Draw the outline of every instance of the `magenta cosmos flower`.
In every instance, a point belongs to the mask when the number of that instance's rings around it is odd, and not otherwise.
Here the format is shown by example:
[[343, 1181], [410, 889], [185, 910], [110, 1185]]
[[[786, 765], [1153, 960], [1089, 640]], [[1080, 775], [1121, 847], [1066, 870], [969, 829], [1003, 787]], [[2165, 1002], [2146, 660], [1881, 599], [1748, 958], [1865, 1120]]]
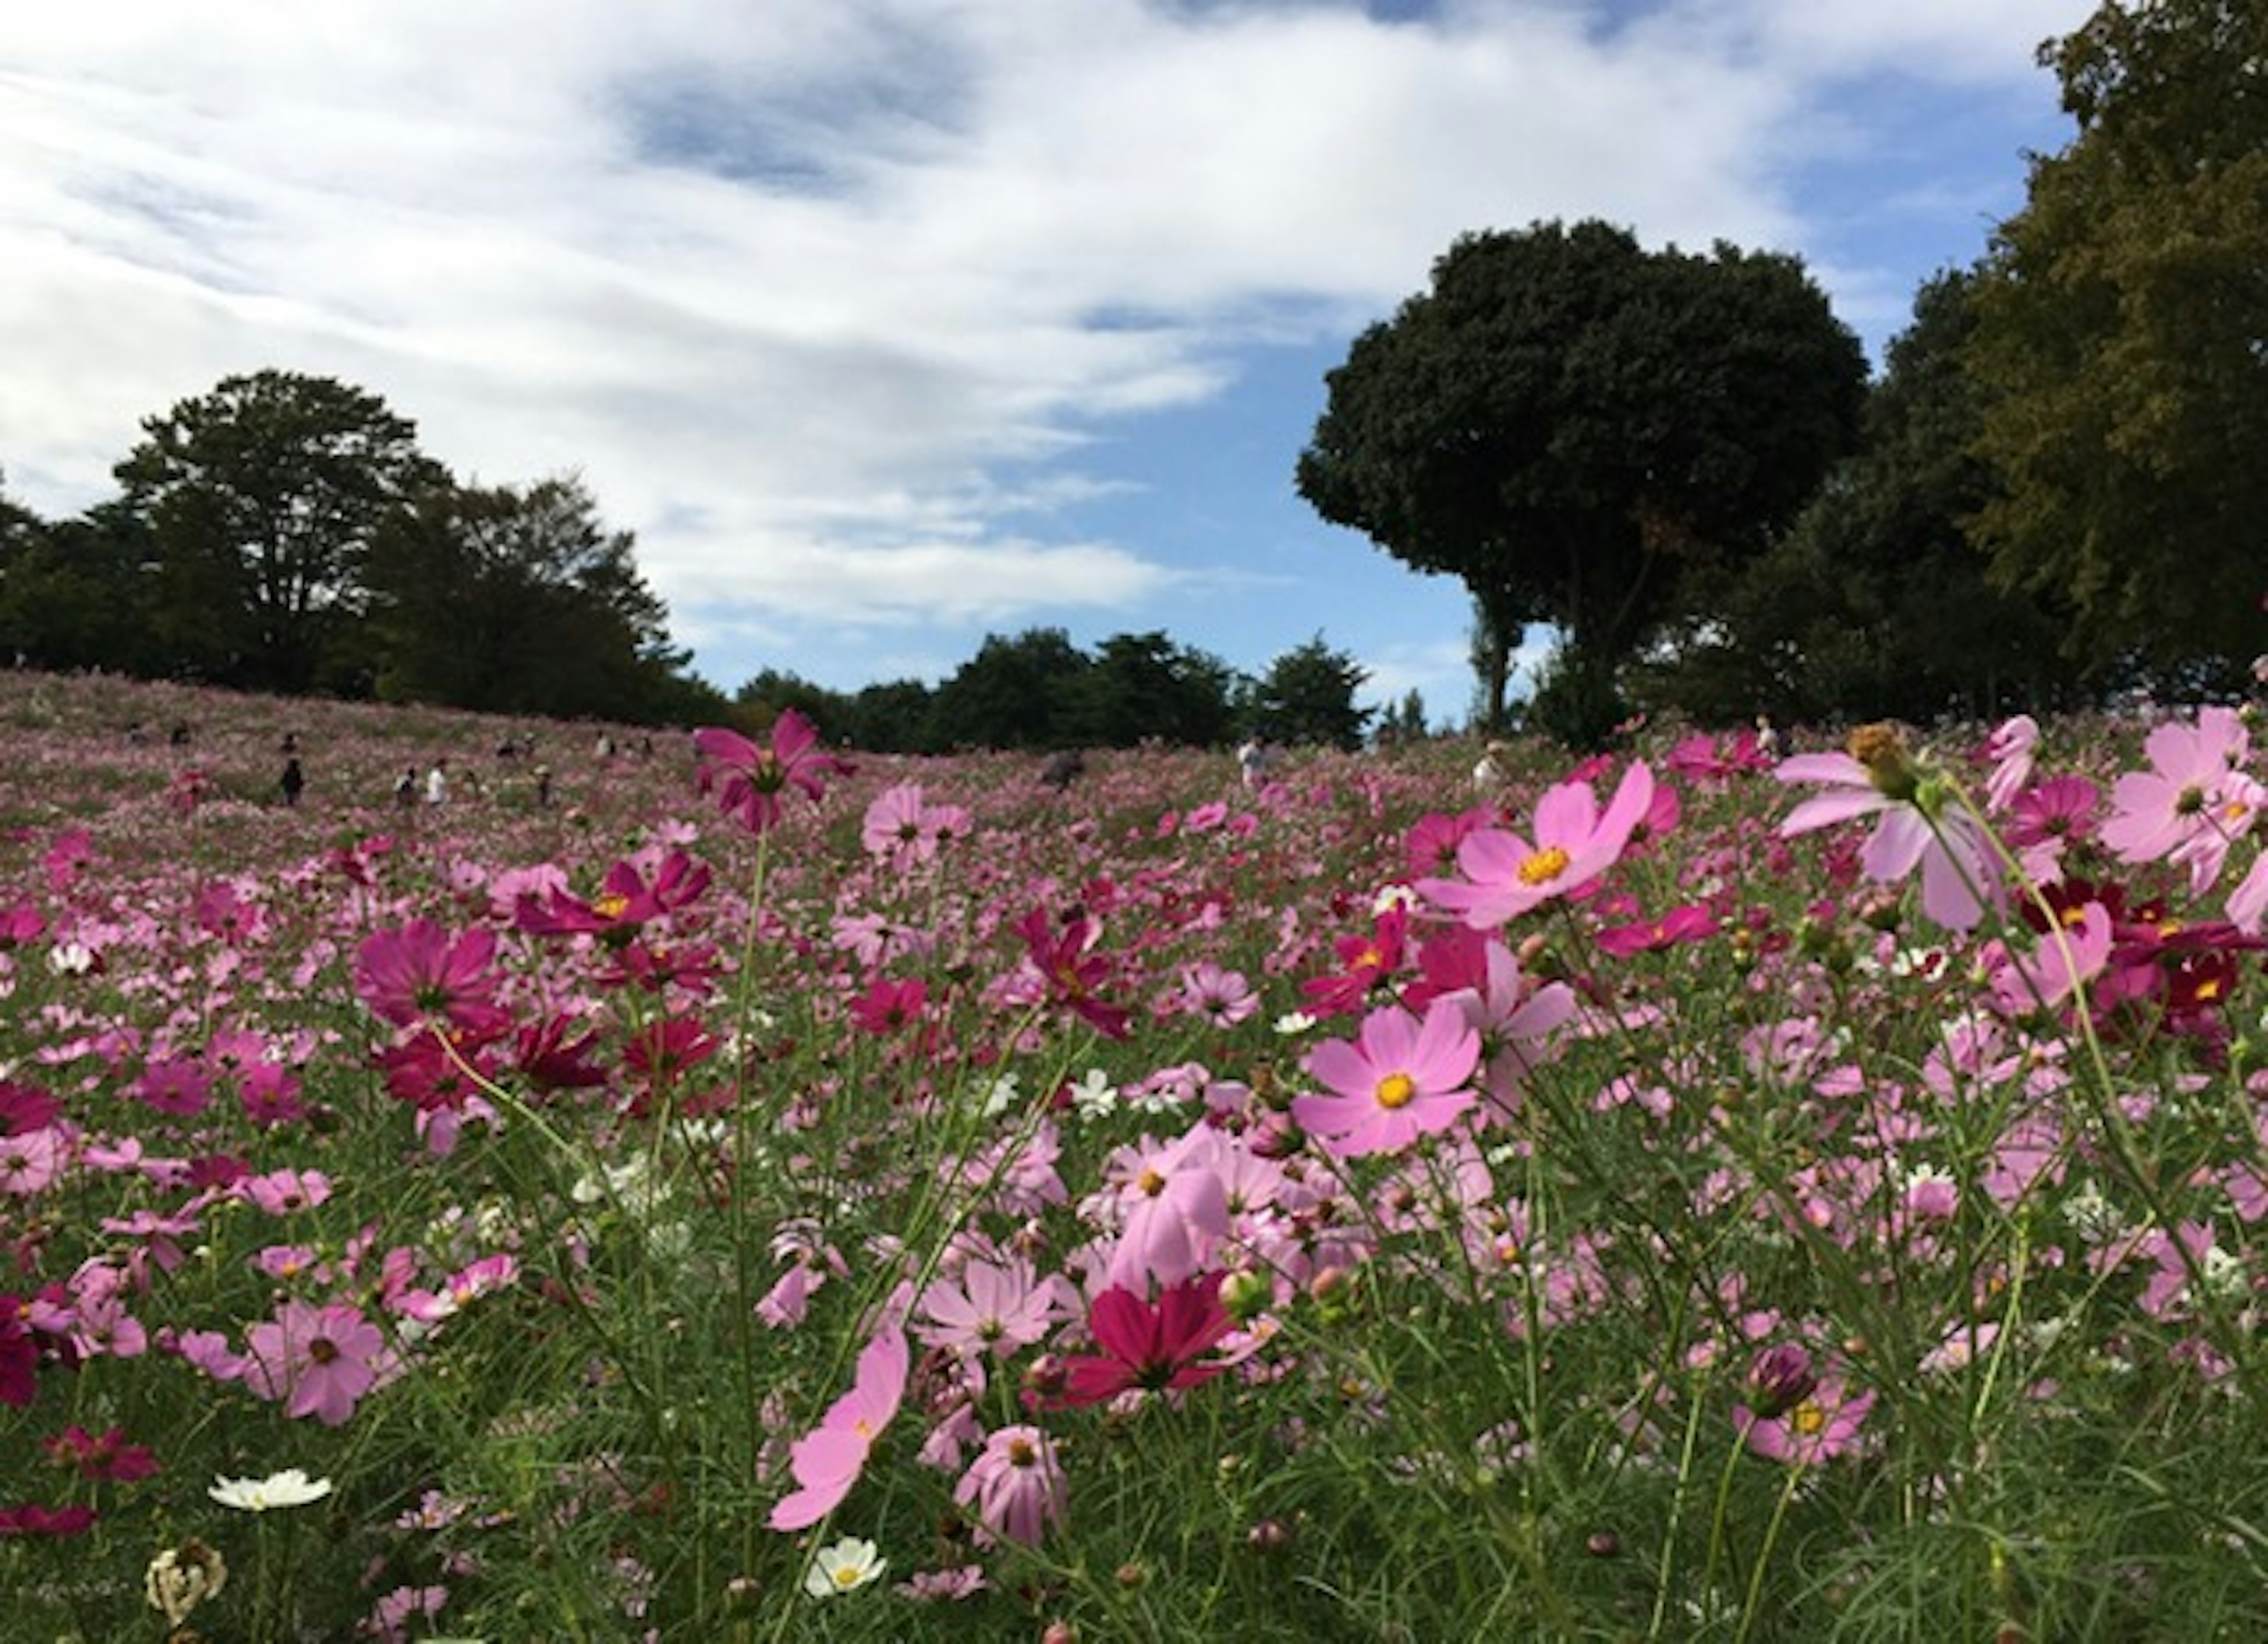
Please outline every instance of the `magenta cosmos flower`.
[[1219, 1296], [1224, 1273], [1211, 1270], [1161, 1290], [1154, 1306], [1123, 1287], [1113, 1286], [1097, 1296], [1089, 1309], [1088, 1328], [1100, 1354], [1071, 1356], [1065, 1362], [1063, 1391], [1049, 1403], [1064, 1407], [1099, 1404], [1130, 1390], [1160, 1391], [1193, 1387], [1226, 1371], [1228, 1361], [1211, 1356], [1211, 1350], [1234, 1325]]
[[775, 1505], [768, 1523], [775, 1530], [797, 1531], [819, 1522], [836, 1508], [862, 1473], [874, 1440], [895, 1416], [904, 1395], [910, 1368], [910, 1352], [903, 1330], [893, 1323], [871, 1339], [860, 1354], [852, 1388], [828, 1407], [819, 1426], [790, 1446], [791, 1472], [799, 1487]]
[[1860, 867], [1869, 879], [1894, 884], [1920, 869], [1922, 911], [1933, 921], [1950, 929], [1967, 930], [1976, 926], [1988, 905], [1998, 906], [2002, 884], [1997, 863], [1980, 823], [1954, 800], [1948, 788], [1915, 766], [1896, 730], [1885, 724], [1873, 724], [1852, 732], [1848, 752], [1792, 756], [1773, 772], [1778, 782], [1822, 783], [1827, 790], [1800, 802], [1781, 824], [1779, 833], [1788, 837], [1869, 815], [1881, 818], [1861, 853]]
[[784, 793], [792, 786], [815, 802], [822, 796], [826, 776], [850, 774], [850, 765], [818, 746], [818, 733], [811, 723], [792, 708], [782, 711], [773, 724], [769, 747], [725, 728], [705, 728], [696, 732], [695, 747], [704, 762], [700, 779], [703, 792], [715, 788], [722, 811], [739, 819], [752, 833], [762, 834], [777, 826], [784, 814]]
[[1456, 862], [1462, 877], [1421, 879], [1416, 889], [1431, 902], [1477, 928], [1493, 928], [1555, 897], [1566, 895], [1594, 881], [1618, 861], [1654, 802], [1654, 782], [1644, 763], [1632, 763], [1602, 811], [1587, 781], [1558, 783], [1541, 796], [1535, 809], [1532, 840], [1507, 829], [1484, 828], [1468, 834], [1456, 846]]
[[296, 1418], [313, 1417], [329, 1427], [347, 1421], [358, 1400], [393, 1373], [394, 1360], [379, 1329], [350, 1304], [332, 1303], [319, 1307], [295, 1300], [284, 1302], [274, 1321], [251, 1326], [246, 1332], [247, 1350], [242, 1380], [258, 1397], [285, 1401], [287, 1415]]
[[1473, 1105], [1476, 1095], [1469, 1086], [1480, 1058], [1481, 1039], [1455, 1000], [1434, 1000], [1422, 1021], [1400, 1006], [1385, 1006], [1366, 1016], [1355, 1042], [1332, 1041], [1317, 1046], [1307, 1058], [1307, 1071], [1327, 1088], [1329, 1094], [1301, 1096], [1292, 1102], [1292, 1118], [1333, 1153], [1344, 1157], [1400, 1150], [1422, 1135], [1444, 1130]]
[[364, 1003], [380, 1018], [398, 1027], [444, 1022], [475, 1037], [500, 1031], [510, 1017], [494, 1003], [497, 980], [490, 968], [497, 946], [494, 932], [477, 928], [452, 941], [438, 922], [420, 918], [397, 930], [375, 932], [364, 939], [357, 951], [355, 986]]

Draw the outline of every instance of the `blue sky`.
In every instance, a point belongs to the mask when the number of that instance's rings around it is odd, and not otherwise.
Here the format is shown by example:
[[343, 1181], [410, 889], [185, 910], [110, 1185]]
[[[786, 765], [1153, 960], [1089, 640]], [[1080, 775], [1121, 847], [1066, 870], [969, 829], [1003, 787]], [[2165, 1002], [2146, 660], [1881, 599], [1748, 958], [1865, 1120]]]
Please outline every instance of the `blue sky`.
[[141, 421], [234, 373], [271, 367], [338, 377], [383, 395], [462, 478], [500, 484], [578, 471], [638, 554], [701, 673], [726, 689], [770, 665], [844, 690], [886, 678], [942, 679], [990, 633], [1060, 625], [1079, 643], [1156, 628], [1251, 672], [1317, 634], [1369, 668], [1373, 701], [1420, 690], [1436, 723], [1462, 719], [1470, 697], [1462, 592], [1315, 518], [1292, 491], [1292, 470], [1352, 336], [1425, 285], [1433, 260], [1462, 231], [1603, 217], [1654, 246], [1731, 243], [1800, 255], [1843, 317], [1877, 354], [1931, 273], [1973, 261], [2023, 196], [2023, 151], [2056, 150], [2070, 135], [2033, 48], [2089, 15], [2086, 0], [349, 0], [298, 8], [257, 0], [112, 0], [17, 18], [0, 52], [0, 465], [10, 495], [53, 517], [102, 500]]

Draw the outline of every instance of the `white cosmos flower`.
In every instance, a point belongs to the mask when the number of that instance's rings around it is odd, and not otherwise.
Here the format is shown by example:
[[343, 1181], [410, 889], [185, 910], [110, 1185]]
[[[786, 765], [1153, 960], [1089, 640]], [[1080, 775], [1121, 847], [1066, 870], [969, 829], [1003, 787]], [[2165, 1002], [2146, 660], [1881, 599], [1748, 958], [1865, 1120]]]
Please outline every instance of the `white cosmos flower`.
[[804, 1581], [807, 1593], [815, 1597], [829, 1597], [858, 1589], [880, 1578], [887, 1561], [879, 1554], [873, 1540], [846, 1537], [817, 1552]]
[[330, 1479], [310, 1480], [304, 1471], [293, 1467], [262, 1479], [217, 1478], [208, 1494], [223, 1505], [254, 1513], [303, 1505], [328, 1496], [335, 1486]]

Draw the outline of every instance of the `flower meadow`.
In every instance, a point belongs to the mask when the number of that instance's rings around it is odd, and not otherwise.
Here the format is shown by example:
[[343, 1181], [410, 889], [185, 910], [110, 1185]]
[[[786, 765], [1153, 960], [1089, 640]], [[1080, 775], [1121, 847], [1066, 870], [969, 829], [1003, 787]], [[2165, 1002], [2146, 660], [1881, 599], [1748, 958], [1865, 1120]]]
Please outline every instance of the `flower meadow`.
[[[0, 1635], [13, 1640], [719, 1640], [2245, 1639], [2268, 1635], [2268, 1359], [2257, 1339], [2268, 1186], [2259, 775], [2248, 716], [2223, 707], [1917, 734], [1871, 725], [1768, 760], [1749, 739], [1655, 729], [1591, 761], [1515, 744], [1504, 786], [1477, 799], [1464, 745], [1292, 757], [1250, 789], [1226, 753], [1106, 752], [1060, 791], [1020, 757], [865, 758], [787, 715], [761, 735], [537, 725], [15, 672], [0, 695]], [[453, 778], [439, 804], [393, 785], [440, 759]], [[296, 804], [276, 788], [286, 736], [306, 768]]]

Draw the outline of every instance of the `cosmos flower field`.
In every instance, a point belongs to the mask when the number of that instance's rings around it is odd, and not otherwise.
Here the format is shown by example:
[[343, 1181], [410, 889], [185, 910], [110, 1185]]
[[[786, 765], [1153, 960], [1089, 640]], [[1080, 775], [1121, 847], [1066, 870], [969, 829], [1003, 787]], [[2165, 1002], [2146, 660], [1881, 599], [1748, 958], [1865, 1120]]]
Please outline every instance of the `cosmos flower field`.
[[[895, 760], [830, 746], [791, 716], [757, 738], [544, 725], [19, 673], [0, 675], [0, 1637], [48, 1640], [1555, 1640], [2244, 1639], [2268, 1635], [2268, 1357], [2258, 1339], [2268, 1181], [2258, 760], [2249, 716], [2224, 707], [1914, 732], [1803, 733], [1776, 760], [1747, 738], [1653, 727], [1597, 760], [1515, 744], [1505, 787], [1476, 796], [1469, 743], [1288, 758], [1251, 790], [1226, 752], [1101, 752], [1060, 793], [1023, 757]], [[447, 803], [395, 803], [394, 779], [445, 758]], [[308, 777], [296, 806], [276, 789], [288, 735]]]

